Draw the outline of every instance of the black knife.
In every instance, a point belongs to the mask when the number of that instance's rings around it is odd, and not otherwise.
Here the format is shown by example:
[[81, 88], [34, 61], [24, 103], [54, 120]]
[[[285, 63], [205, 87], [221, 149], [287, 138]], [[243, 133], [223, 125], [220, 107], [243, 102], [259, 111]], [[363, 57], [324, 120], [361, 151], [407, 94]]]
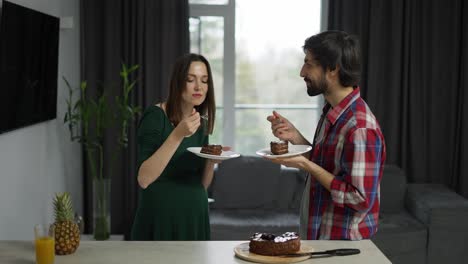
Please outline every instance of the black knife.
[[308, 256], [322, 255], [333, 256], [340, 256], [355, 255], [360, 253], [360, 249], [346, 248], [341, 248], [343, 249], [338, 249], [330, 250], [315, 252], [296, 253], [286, 254], [281, 256], [291, 257]]

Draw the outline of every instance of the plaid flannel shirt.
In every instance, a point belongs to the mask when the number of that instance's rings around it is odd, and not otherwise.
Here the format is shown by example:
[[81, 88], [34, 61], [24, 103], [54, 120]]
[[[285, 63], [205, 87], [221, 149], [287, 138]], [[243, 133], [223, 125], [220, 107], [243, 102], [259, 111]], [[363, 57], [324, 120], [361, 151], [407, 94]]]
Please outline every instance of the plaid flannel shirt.
[[369, 238], [377, 232], [380, 202], [380, 182], [386, 155], [384, 138], [378, 123], [368, 106], [360, 96], [360, 88], [356, 88], [349, 95], [333, 108], [328, 103], [324, 106], [322, 115], [315, 133], [311, 160], [335, 176], [331, 184], [331, 192], [324, 188], [314, 177], [309, 175], [310, 181], [307, 239], [330, 239], [357, 240]]

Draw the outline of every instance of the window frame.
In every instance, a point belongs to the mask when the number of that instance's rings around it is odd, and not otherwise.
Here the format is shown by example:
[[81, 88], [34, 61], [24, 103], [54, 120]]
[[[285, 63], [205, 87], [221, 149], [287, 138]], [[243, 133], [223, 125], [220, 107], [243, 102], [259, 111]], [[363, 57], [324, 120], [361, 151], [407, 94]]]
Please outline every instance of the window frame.
[[235, 67], [236, 63], [235, 52], [235, 0], [229, 0], [227, 5], [190, 4], [189, 15], [191, 17], [214, 16], [217, 17], [223, 17], [224, 21], [224, 32], [223, 55], [223, 136], [223, 145], [230, 146], [234, 146], [234, 142], [235, 132], [229, 124], [235, 124], [235, 109], [234, 105], [235, 95]]
[[[189, 17], [199, 17], [208, 16], [221, 17], [224, 19], [223, 67], [223, 131], [223, 145], [235, 147], [235, 129], [236, 119], [235, 117], [237, 109], [300, 109], [317, 109], [318, 115], [320, 115], [320, 110], [323, 106], [323, 100], [318, 100], [319, 104], [305, 105], [284, 105], [262, 104], [235, 104], [236, 81], [235, 77], [236, 61], [236, 42], [235, 37], [236, 13], [235, 0], [228, 0], [228, 4], [189, 4]], [[321, 31], [327, 30], [328, 24], [328, 0], [321, 0], [321, 10], [320, 27]]]

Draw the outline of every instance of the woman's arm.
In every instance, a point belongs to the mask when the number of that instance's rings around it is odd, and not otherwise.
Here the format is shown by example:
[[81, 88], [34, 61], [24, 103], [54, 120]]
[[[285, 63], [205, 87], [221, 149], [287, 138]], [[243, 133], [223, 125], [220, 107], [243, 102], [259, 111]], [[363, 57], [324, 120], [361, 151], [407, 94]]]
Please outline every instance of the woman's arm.
[[200, 114], [193, 109], [192, 114], [188, 117], [182, 120], [171, 133], [161, 146], [147, 159], [141, 165], [138, 172], [138, 182], [141, 188], [145, 189], [158, 178], [162, 173], [184, 138], [192, 135], [196, 132], [200, 125]]
[[177, 149], [182, 141], [184, 137], [179, 135], [174, 129], [173, 131], [166, 140], [156, 152], [146, 160], [142, 164], [139, 169], [138, 174], [138, 182], [141, 188], [145, 189], [158, 178], [164, 170]]
[[205, 164], [205, 166], [202, 177], [202, 183], [205, 189], [208, 189], [212, 181], [214, 174], [214, 166], [217, 162], [213, 161], [215, 160], [210, 160], [208, 159]]
[[[222, 162], [221, 160], [207, 159], [203, 173], [202, 178], [202, 183], [206, 190], [210, 185], [214, 176], [214, 168], [215, 164], [219, 164]], [[227, 151], [231, 150], [231, 147], [227, 146], [222, 147], [223, 151]], [[206, 145], [207, 143], [209, 141], [206, 141]]]

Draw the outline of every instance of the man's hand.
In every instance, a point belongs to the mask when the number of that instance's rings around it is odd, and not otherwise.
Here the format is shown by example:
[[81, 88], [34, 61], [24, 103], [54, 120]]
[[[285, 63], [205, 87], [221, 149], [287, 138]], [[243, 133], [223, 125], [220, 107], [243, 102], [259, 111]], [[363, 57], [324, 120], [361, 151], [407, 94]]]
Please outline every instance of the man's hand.
[[290, 121], [275, 111], [273, 111], [273, 114], [267, 117], [267, 120], [271, 123], [271, 127], [273, 135], [279, 139], [293, 143], [296, 141], [300, 134], [298, 131]]
[[294, 167], [307, 172], [319, 182], [323, 186], [329, 191], [331, 191], [331, 184], [335, 176], [321, 167], [315, 163], [309, 160], [302, 155], [298, 155], [298, 156], [279, 158], [268, 156], [263, 156], [275, 163], [281, 164], [288, 167]]
[[296, 155], [298, 156], [286, 157], [282, 158], [269, 156], [263, 156], [266, 158], [270, 160], [275, 163], [284, 165], [284, 166], [297, 168], [303, 170], [307, 169], [306, 168], [306, 164], [310, 162], [307, 158], [302, 155]]

